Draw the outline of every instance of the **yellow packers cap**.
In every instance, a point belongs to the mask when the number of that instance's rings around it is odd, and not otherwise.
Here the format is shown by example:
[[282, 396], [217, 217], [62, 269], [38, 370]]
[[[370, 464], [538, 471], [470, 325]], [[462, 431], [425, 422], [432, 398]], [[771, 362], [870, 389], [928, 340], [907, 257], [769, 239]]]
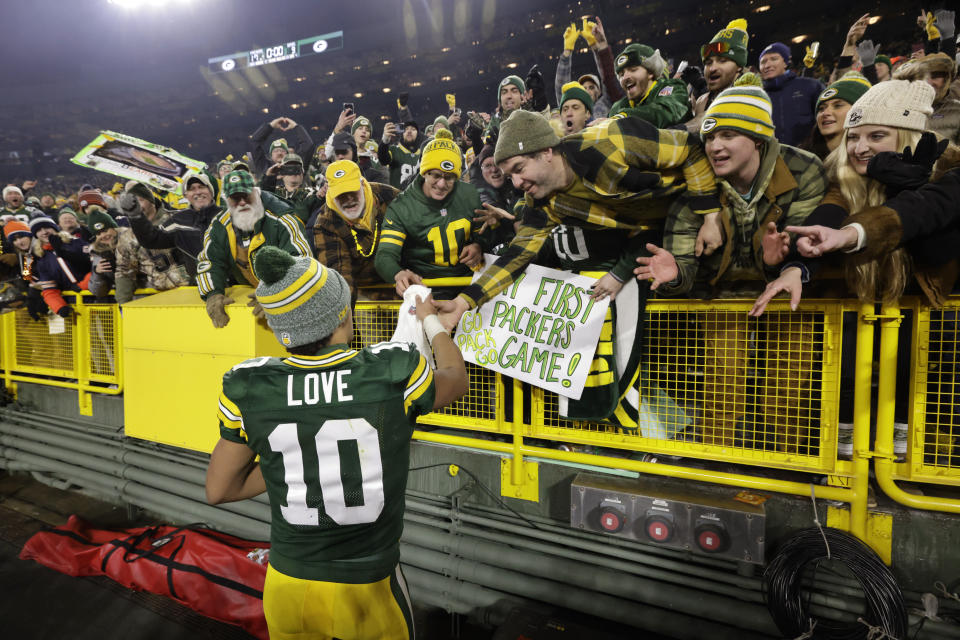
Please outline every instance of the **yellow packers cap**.
[[342, 160], [331, 163], [327, 168], [325, 175], [328, 185], [326, 196], [327, 207], [333, 208], [336, 197], [344, 193], [354, 192], [362, 189], [362, 178], [360, 170], [357, 164], [350, 160]]

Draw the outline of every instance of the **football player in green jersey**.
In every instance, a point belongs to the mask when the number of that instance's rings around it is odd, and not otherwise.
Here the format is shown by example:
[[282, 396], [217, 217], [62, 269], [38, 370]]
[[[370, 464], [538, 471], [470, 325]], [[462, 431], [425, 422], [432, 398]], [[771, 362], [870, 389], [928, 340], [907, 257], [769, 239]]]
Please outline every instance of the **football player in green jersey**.
[[337, 272], [308, 257], [294, 257], [270, 246], [257, 253], [254, 267], [260, 279], [256, 294], [273, 332], [291, 354], [288, 358], [255, 358], [236, 365], [224, 375], [218, 410], [221, 437], [211, 455], [206, 484], [207, 498], [212, 504], [246, 499], [267, 491], [272, 511], [270, 560], [263, 595], [264, 611], [271, 638], [407, 639], [414, 636], [409, 596], [398, 564], [410, 444], [417, 416], [448, 405], [467, 392], [467, 377], [461, 354], [438, 320], [432, 298], [418, 301], [416, 310], [438, 365], [435, 371], [412, 344], [384, 342], [358, 351], [348, 347], [353, 334], [349, 286]]

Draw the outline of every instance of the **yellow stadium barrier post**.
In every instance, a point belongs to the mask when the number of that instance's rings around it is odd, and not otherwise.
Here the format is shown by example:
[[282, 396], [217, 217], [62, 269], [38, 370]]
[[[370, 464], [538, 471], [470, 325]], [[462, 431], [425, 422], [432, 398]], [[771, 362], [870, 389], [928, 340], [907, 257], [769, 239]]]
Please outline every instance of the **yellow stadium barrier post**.
[[0, 332], [2, 332], [2, 351], [0, 351], [0, 366], [2, 366], [3, 373], [4, 385], [12, 397], [16, 397], [17, 386], [12, 376], [15, 359], [16, 340], [15, 323], [16, 311], [9, 311], [0, 316]]
[[866, 541], [867, 521], [868, 516], [867, 507], [869, 484], [871, 409], [875, 307], [871, 304], [863, 303], [859, 309], [857, 333], [854, 395], [853, 452], [852, 458], [854, 471], [851, 484], [850, 531], [860, 539]]
[[899, 308], [894, 306], [884, 306], [880, 318], [884, 323], [881, 329], [881, 343], [880, 347], [876, 447], [874, 466], [877, 482], [886, 495], [900, 504], [917, 509], [933, 510], [960, 514], [960, 501], [936, 497], [916, 495], [906, 492], [897, 485], [894, 476], [895, 470], [894, 437], [896, 370], [900, 317]]
[[85, 416], [93, 416], [93, 404], [91, 394], [87, 391], [90, 381], [89, 377], [90, 343], [89, 337], [90, 327], [90, 310], [85, 306], [82, 295], [78, 294], [75, 297], [75, 309], [76, 324], [73, 334], [73, 372], [77, 382], [79, 413]]

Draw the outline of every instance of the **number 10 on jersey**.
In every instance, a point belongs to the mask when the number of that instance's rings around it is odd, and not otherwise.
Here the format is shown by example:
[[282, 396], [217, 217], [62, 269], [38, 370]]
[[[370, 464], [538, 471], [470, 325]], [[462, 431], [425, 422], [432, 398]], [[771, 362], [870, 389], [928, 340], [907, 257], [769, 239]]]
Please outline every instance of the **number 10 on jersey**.
[[[377, 431], [366, 419], [329, 419], [321, 425], [314, 439], [318, 459], [317, 480], [322, 495], [324, 512], [339, 525], [372, 523], [378, 518], [384, 507], [383, 471]], [[272, 450], [281, 454], [284, 468], [284, 480], [287, 486], [286, 505], [280, 507], [283, 518], [292, 525], [319, 525], [320, 510], [307, 505], [308, 488], [316, 490], [314, 482], [307, 479], [307, 474], [313, 475], [313, 470], [304, 469], [304, 459], [297, 433], [297, 423], [282, 423], [269, 434], [268, 441]], [[363, 505], [347, 506], [342, 479], [342, 460], [340, 454], [342, 441], [356, 442], [358, 460], [350, 461], [360, 466]]]

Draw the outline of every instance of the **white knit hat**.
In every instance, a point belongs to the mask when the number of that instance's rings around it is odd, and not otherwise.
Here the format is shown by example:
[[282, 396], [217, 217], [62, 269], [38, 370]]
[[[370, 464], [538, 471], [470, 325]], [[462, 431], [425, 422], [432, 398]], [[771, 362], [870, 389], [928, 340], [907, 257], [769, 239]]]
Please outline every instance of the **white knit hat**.
[[935, 91], [932, 86], [923, 81], [892, 80], [875, 84], [855, 102], [847, 114], [844, 125], [845, 129], [868, 125], [876, 125], [921, 131], [927, 128], [928, 116], [933, 113], [932, 105], [935, 95]]

